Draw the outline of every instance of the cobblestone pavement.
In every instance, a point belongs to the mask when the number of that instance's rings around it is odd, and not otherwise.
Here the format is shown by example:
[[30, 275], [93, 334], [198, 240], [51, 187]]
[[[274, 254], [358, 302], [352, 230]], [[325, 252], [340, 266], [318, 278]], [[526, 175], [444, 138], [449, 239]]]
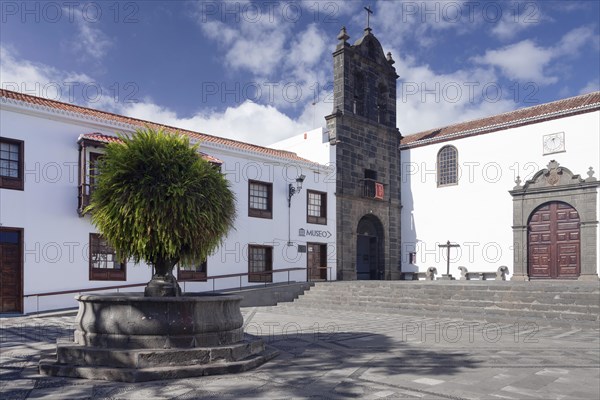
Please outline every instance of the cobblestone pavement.
[[74, 315], [0, 318], [0, 399], [28, 399], [246, 399], [257, 398], [278, 399], [301, 398], [323, 399], [340, 398], [385, 399], [600, 399], [600, 330], [546, 327], [523, 323], [501, 324], [445, 319], [419, 318], [406, 316], [334, 311], [281, 307], [243, 309], [246, 333], [262, 336], [267, 343], [280, 351], [279, 357], [256, 369], [243, 374], [140, 383], [125, 383], [46, 377], [38, 374], [37, 365], [40, 358], [53, 355], [56, 342], [72, 340]]

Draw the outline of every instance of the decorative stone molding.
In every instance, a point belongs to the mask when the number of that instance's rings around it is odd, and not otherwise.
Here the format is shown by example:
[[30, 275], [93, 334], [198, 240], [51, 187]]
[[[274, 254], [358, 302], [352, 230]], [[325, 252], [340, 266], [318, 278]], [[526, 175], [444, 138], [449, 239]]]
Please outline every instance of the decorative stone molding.
[[598, 229], [597, 200], [597, 189], [600, 183], [594, 176], [594, 172], [591, 166], [587, 172], [588, 177], [584, 179], [562, 166], [557, 161], [552, 160], [545, 169], [539, 171], [521, 186], [521, 179], [517, 178], [515, 187], [509, 192], [513, 198], [513, 220], [514, 272], [511, 280], [518, 280], [525, 281], [529, 280], [528, 269], [528, 241], [527, 233], [529, 218], [534, 211], [542, 205], [549, 202], [558, 201], [569, 204], [578, 212], [580, 219], [580, 257], [581, 267], [580, 280], [598, 280], [597, 257]]

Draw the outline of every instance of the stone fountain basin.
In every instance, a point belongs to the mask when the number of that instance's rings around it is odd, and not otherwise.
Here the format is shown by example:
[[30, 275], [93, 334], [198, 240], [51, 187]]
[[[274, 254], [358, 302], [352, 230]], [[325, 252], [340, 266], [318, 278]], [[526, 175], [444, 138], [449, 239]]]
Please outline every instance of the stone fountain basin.
[[241, 296], [213, 294], [207, 295], [199, 294], [176, 297], [145, 297], [140, 293], [105, 294], [81, 295], [75, 297], [79, 303], [79, 310], [77, 318], [77, 327], [74, 335], [75, 341], [78, 345], [106, 348], [140, 349], [147, 348], [190, 348], [229, 345], [243, 341], [243, 319], [240, 309]]
[[263, 364], [277, 355], [277, 351], [265, 345], [261, 339], [248, 336], [244, 339], [243, 328], [243, 319], [240, 309], [241, 295], [197, 294], [178, 297], [145, 297], [140, 293], [113, 293], [76, 296], [79, 306], [74, 343], [58, 343], [55, 359], [40, 359], [39, 370], [42, 375], [130, 382], [196, 377], [200, 376], [243, 372]]

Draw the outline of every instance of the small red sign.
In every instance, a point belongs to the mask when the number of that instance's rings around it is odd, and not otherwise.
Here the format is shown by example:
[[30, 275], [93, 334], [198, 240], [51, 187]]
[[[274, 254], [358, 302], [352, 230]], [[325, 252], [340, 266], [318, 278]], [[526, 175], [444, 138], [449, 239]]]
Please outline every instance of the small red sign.
[[376, 182], [375, 185], [375, 198], [378, 199], [383, 200], [384, 196], [384, 185]]

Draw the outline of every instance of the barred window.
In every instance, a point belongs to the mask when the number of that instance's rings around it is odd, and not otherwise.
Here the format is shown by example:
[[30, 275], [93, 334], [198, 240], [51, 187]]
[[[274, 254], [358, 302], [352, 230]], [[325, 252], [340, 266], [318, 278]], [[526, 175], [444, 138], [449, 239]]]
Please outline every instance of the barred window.
[[326, 193], [308, 190], [307, 193], [307, 223], [323, 224], [327, 224], [327, 200]]
[[113, 248], [100, 234], [90, 233], [89, 252], [89, 262], [90, 280], [126, 280], [126, 263], [119, 261]]
[[457, 149], [453, 146], [445, 146], [438, 152], [437, 163], [438, 186], [454, 185], [458, 183], [458, 174]]
[[249, 216], [263, 218], [272, 218], [272, 184], [270, 183], [255, 181], [249, 181]]
[[0, 140], [0, 188], [23, 190], [24, 186], [23, 172], [24, 168], [23, 151], [23, 141], [16, 140], [12, 139], [2, 138]]
[[272, 247], [266, 246], [249, 245], [248, 250], [248, 270], [249, 274], [248, 279], [249, 282], [272, 282], [272, 273], [264, 273], [272, 271]]

